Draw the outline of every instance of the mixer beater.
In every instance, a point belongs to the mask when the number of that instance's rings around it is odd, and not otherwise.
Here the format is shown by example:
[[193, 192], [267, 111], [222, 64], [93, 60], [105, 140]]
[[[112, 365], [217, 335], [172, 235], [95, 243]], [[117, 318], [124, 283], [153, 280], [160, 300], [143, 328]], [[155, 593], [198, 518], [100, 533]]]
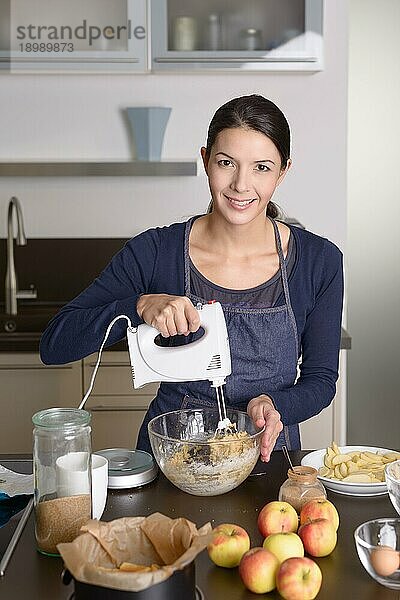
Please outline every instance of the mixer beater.
[[220, 420], [219, 421], [215, 432], [214, 437], [224, 436], [228, 434], [233, 434], [237, 433], [236, 424], [232, 423], [227, 416], [226, 407], [223, 389], [223, 385], [215, 386], [218, 408], [219, 416]]

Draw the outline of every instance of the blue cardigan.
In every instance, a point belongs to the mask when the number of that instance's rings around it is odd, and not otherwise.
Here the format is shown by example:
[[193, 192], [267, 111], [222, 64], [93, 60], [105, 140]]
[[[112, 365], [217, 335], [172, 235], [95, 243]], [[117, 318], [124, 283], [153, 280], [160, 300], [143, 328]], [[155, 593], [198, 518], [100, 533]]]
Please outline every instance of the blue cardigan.
[[[62, 364], [80, 359], [98, 351], [108, 325], [116, 315], [125, 314], [130, 317], [133, 325], [143, 323], [136, 311], [136, 303], [140, 294], [163, 293], [174, 295], [184, 295], [184, 243], [185, 223], [176, 223], [170, 226], [150, 229], [131, 239], [112, 259], [108, 265], [90, 286], [65, 306], [50, 322], [41, 339], [40, 348], [41, 360], [46, 364]], [[291, 232], [296, 242], [296, 261], [289, 279], [289, 290], [297, 325], [301, 356], [300, 375], [295, 384], [289, 388], [271, 393], [264, 390], [273, 400], [284, 425], [299, 423], [317, 414], [331, 403], [335, 393], [335, 386], [338, 375], [338, 358], [340, 345], [343, 290], [342, 253], [333, 243], [310, 232], [291, 226]], [[116, 323], [110, 334], [108, 346], [124, 338], [126, 333], [126, 322], [122, 320]], [[275, 306], [283, 304], [283, 298], [279, 298]]]

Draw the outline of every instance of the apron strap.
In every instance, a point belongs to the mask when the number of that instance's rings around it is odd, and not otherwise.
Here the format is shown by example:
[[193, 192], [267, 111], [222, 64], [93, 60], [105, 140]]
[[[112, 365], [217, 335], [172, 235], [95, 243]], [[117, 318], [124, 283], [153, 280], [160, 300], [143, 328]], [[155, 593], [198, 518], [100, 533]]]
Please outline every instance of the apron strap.
[[195, 218], [196, 217], [192, 217], [186, 222], [184, 241], [184, 275], [185, 283], [184, 281], [185, 289], [185, 295], [190, 298], [191, 293], [190, 276], [189, 248], [189, 238], [192, 224]]
[[286, 267], [286, 263], [284, 257], [282, 248], [281, 239], [278, 226], [275, 220], [269, 217], [268, 217], [272, 223], [274, 229], [276, 245], [278, 255], [280, 264], [282, 280], [283, 287], [286, 305], [291, 306], [289, 291], [287, 271]]
[[278, 254], [280, 263], [282, 282], [284, 293], [285, 301], [288, 311], [295, 337], [296, 343], [296, 347], [299, 353], [299, 342], [298, 338], [297, 325], [293, 309], [291, 304], [288, 281], [287, 271], [286, 267], [286, 263], [284, 259], [280, 235], [278, 226], [275, 220], [269, 217], [268, 217], [272, 223], [274, 228], [276, 244]]

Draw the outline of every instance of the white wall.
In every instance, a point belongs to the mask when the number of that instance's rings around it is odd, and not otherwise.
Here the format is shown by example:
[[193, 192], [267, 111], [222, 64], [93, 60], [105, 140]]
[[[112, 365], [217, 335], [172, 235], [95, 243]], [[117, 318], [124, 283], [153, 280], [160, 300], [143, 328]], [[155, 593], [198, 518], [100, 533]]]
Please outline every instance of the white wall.
[[[191, 158], [198, 155], [200, 146], [205, 142], [208, 124], [216, 108], [231, 97], [256, 92], [266, 95], [283, 109], [292, 127], [294, 166], [275, 197], [289, 215], [296, 217], [312, 230], [329, 237], [343, 248], [346, 236], [346, 205], [347, 5], [345, 0], [325, 3], [325, 70], [317, 74], [286, 73], [278, 74], [268, 73], [125, 75], [0, 75], [0, 160], [37, 159], [126, 159], [130, 158], [128, 136], [120, 110], [127, 106], [144, 104], [169, 106], [173, 108], [165, 137], [164, 158]], [[205, 176], [195, 178], [94, 178], [3, 179], [0, 183], [0, 215], [5, 215], [7, 201], [11, 195], [17, 195], [23, 204], [27, 234], [32, 237], [128, 237], [149, 226], [169, 223], [205, 209], [208, 203], [208, 192]], [[3, 217], [0, 223], [0, 237], [6, 235]]]
[[385, 0], [378, 5], [372, 0], [351, 0], [349, 20], [349, 110], [348, 179], [348, 235], [347, 252], [348, 326], [353, 338], [353, 346], [348, 356], [348, 443], [374, 444], [389, 447], [399, 447], [400, 404], [399, 399], [400, 316], [400, 238], [398, 231], [400, 216], [400, 175], [399, 160], [400, 118], [400, 83], [399, 68], [400, 42], [400, 3], [396, 0]]

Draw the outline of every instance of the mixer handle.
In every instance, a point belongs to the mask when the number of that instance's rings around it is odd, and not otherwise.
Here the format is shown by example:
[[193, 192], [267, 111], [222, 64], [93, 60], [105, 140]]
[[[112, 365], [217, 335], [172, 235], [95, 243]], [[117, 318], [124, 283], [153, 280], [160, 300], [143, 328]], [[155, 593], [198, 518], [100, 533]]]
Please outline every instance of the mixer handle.
[[[184, 350], [187, 352], [190, 347], [196, 346], [202, 343], [208, 334], [208, 332], [212, 327], [216, 327], [218, 318], [222, 316], [223, 320], [224, 318], [222, 308], [219, 302], [211, 302], [204, 305], [199, 302], [196, 306], [196, 310], [198, 310], [200, 318], [200, 327], [204, 329], [204, 334], [198, 339], [189, 344], [185, 344], [181, 346], [158, 346], [155, 342], [156, 337], [160, 334], [159, 330], [146, 323], [144, 323], [138, 326], [136, 332], [138, 336], [138, 342], [142, 348], [146, 348], [150, 345], [155, 346], [161, 351], [179, 351]], [[220, 312], [220, 316], [216, 314]]]

